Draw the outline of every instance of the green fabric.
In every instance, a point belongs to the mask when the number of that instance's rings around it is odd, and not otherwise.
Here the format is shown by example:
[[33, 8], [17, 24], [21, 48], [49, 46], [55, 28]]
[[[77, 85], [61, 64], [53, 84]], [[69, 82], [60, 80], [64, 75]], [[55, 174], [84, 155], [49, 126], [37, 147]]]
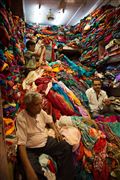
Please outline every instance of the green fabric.
[[114, 134], [120, 137], [120, 123], [118, 122], [114, 122], [116, 123], [107, 123], [112, 131], [113, 131]]

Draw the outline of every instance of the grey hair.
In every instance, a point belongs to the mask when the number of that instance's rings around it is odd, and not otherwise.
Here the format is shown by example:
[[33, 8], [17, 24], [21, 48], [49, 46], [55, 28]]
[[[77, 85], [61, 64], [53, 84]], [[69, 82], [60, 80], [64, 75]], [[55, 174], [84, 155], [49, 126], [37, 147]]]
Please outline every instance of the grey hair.
[[24, 103], [26, 104], [30, 104], [36, 100], [38, 97], [41, 101], [42, 99], [42, 97], [40, 93], [32, 91], [29, 91], [25, 94], [24, 99]]

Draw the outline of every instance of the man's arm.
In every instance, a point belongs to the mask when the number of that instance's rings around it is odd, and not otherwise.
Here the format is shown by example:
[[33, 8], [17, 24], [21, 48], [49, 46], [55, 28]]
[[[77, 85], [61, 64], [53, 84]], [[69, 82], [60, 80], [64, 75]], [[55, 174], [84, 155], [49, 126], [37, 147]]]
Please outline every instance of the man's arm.
[[50, 128], [54, 130], [55, 134], [56, 137], [58, 141], [62, 140], [62, 136], [59, 132], [59, 131], [56, 126], [54, 122], [53, 121], [52, 116], [47, 114], [44, 110], [42, 110], [43, 116], [44, 114], [44, 119], [46, 123], [47, 124], [48, 124]]
[[54, 130], [55, 134], [56, 137], [58, 141], [61, 141], [63, 139], [62, 136], [54, 123], [54, 122], [50, 123], [49, 124], [50, 128], [52, 128]]
[[28, 180], [38, 180], [37, 175], [35, 173], [34, 169], [32, 167], [27, 155], [26, 148], [24, 145], [19, 145], [18, 148], [19, 153], [23, 166]]
[[104, 94], [103, 103], [104, 105], [109, 106], [111, 103], [110, 99], [108, 97], [106, 92], [104, 90]]
[[91, 103], [91, 92], [88, 90], [90, 89], [86, 90], [86, 92], [85, 92], [89, 102], [90, 105]]

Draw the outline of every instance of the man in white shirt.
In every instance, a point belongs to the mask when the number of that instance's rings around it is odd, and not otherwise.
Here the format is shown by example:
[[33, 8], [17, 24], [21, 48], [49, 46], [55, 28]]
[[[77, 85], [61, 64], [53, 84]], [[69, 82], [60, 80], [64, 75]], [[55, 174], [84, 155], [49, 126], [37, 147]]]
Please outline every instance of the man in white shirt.
[[103, 90], [101, 90], [101, 80], [98, 78], [97, 78], [93, 80], [93, 87], [89, 88], [86, 92], [87, 97], [89, 102], [90, 109], [93, 117], [95, 117], [99, 115], [99, 114], [112, 112], [111, 103], [111, 102], [108, 97], [105, 91]]
[[[18, 149], [18, 153], [24, 169], [26, 177], [27, 180], [46, 180], [40, 165], [38, 161], [39, 156], [43, 153], [50, 155], [56, 162], [57, 163], [58, 171], [56, 175], [57, 179], [58, 180], [68, 180], [66, 179], [72, 180], [74, 179], [74, 175], [73, 171], [74, 171], [72, 159], [72, 146], [71, 146], [66, 142], [62, 140], [62, 138], [53, 122], [52, 117], [49, 115], [43, 110], [42, 109], [41, 105], [42, 103], [42, 99], [40, 94], [35, 92], [29, 92], [25, 94], [24, 101], [26, 108], [27, 109], [22, 110], [17, 116], [16, 124], [17, 128]], [[47, 133], [46, 124], [50, 124], [48, 125], [54, 130], [56, 137], [57, 138], [49, 137]]]

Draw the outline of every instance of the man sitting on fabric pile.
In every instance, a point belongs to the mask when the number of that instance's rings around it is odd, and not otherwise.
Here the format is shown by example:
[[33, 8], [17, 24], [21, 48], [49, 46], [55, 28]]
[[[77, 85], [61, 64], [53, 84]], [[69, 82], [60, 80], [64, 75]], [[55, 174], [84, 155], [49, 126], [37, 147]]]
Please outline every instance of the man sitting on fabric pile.
[[89, 104], [91, 111], [93, 119], [95, 117], [96, 117], [101, 114], [108, 113], [114, 113], [113, 105], [112, 105], [110, 100], [107, 95], [105, 91], [101, 90], [101, 80], [98, 78], [97, 78], [93, 80], [93, 87], [92, 87], [88, 89], [87, 89], [86, 93], [89, 103]]
[[[26, 109], [22, 110], [17, 116], [16, 124], [17, 126], [18, 149], [18, 154], [22, 163], [25, 172], [26, 178], [26, 179], [31, 180], [45, 180], [46, 178], [43, 172], [38, 160], [40, 155], [44, 153], [49, 155], [54, 159], [57, 164], [58, 170], [56, 175], [56, 179], [59, 180], [74, 180], [74, 170], [72, 158], [72, 146], [67, 143], [66, 141], [62, 140], [62, 137], [53, 122], [52, 117], [45, 112], [42, 108], [42, 98], [40, 94], [36, 92], [27, 92], [25, 95], [24, 100], [24, 104], [25, 102]], [[54, 131], [56, 136], [56, 138], [55, 138], [48, 136], [46, 125], [48, 124]]]

